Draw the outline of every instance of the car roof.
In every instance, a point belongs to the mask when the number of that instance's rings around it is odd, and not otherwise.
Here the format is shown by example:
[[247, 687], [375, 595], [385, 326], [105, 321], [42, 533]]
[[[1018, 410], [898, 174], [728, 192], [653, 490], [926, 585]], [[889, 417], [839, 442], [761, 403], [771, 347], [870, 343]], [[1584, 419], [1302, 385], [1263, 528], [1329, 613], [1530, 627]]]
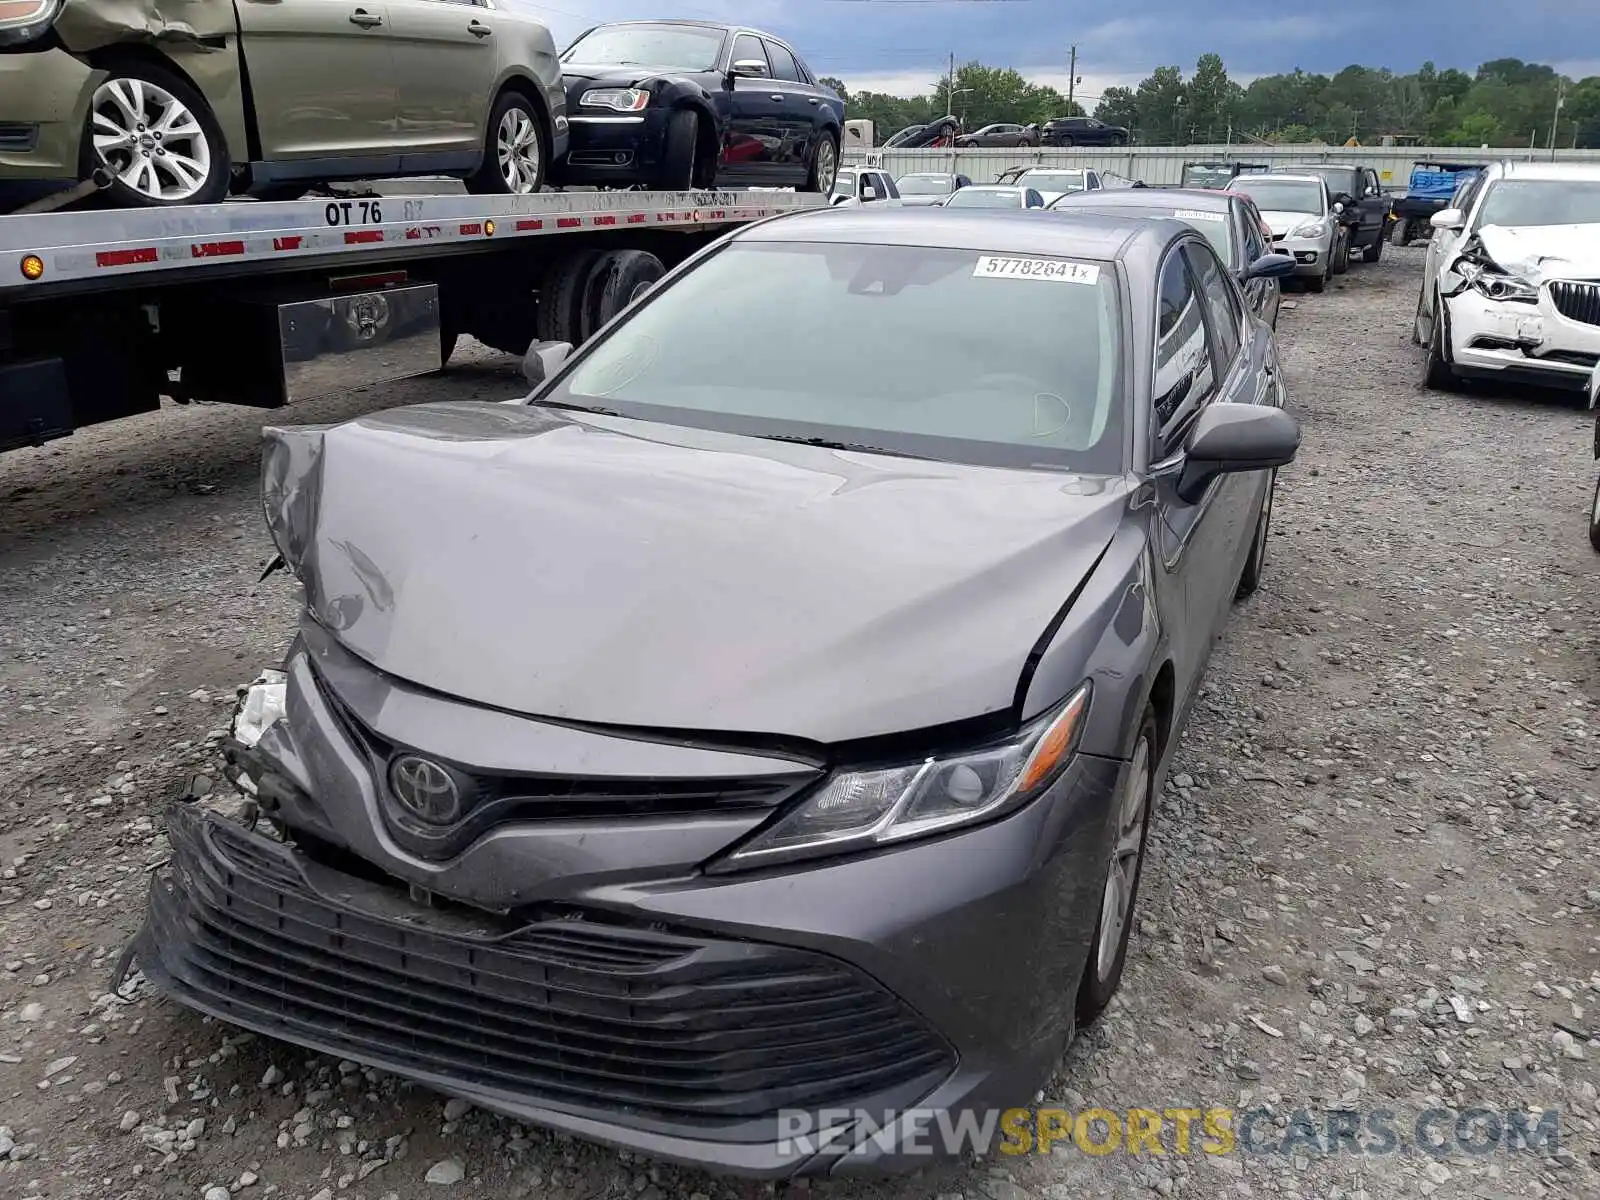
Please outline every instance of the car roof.
[[[1320, 175], [1313, 174], [1282, 172], [1274, 171], [1269, 173], [1276, 179], [1320, 184], [1324, 182]], [[1244, 180], [1245, 176], [1240, 176], [1235, 182], [1236, 187], [1242, 186], [1240, 181]]]
[[999, 184], [975, 184], [963, 189], [964, 192], [1021, 192], [1025, 190], [1037, 190], [1023, 185]]
[[1508, 162], [1501, 164], [1503, 177], [1537, 180], [1600, 181], [1600, 163], [1582, 162]]
[[769, 243], [813, 242], [964, 249], [985, 253], [1071, 257], [1107, 260], [1122, 259], [1137, 243], [1146, 242], [1156, 249], [1193, 228], [1172, 218], [1142, 218], [1054, 212], [1052, 220], [1042, 221], [1038, 212], [990, 210], [970, 213], [940, 207], [868, 208], [805, 209], [770, 221], [759, 222], [734, 232], [733, 240]]
[[1088, 207], [1096, 203], [1113, 204], [1124, 207], [1188, 207], [1208, 211], [1228, 211], [1233, 194], [1214, 190], [1168, 188], [1158, 189], [1119, 188], [1092, 192], [1070, 193], [1059, 201], [1055, 210], [1060, 211], [1067, 207]]
[[1269, 173], [1276, 174], [1318, 172], [1324, 170], [1357, 170], [1364, 169], [1359, 164], [1332, 162], [1324, 163], [1297, 163], [1275, 164], [1269, 168]]

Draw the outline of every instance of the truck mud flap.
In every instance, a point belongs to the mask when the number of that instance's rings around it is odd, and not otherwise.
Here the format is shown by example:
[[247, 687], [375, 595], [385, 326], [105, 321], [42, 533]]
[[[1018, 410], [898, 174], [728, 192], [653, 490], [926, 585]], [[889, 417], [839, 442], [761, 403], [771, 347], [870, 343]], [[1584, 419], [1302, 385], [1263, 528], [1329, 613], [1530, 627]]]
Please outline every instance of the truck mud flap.
[[74, 425], [69, 384], [64, 362], [59, 357], [32, 361], [0, 364], [0, 450], [40, 444], [73, 433]]

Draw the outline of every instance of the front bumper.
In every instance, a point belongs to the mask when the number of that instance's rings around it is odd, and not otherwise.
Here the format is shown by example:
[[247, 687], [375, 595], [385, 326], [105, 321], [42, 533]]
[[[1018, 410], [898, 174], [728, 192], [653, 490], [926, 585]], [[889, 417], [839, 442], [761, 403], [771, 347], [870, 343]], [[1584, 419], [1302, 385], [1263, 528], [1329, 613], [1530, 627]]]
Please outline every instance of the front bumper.
[[586, 110], [568, 110], [568, 143], [565, 157], [558, 162], [558, 178], [561, 183], [605, 185], [646, 184], [657, 178], [663, 166], [667, 113], [660, 109], [649, 109], [639, 114], [620, 114]]
[[1330, 250], [1330, 238], [1278, 237], [1274, 236], [1272, 246], [1274, 252], [1292, 255], [1296, 261], [1293, 278], [1312, 278], [1324, 275]]
[[1518, 378], [1544, 386], [1581, 390], [1586, 387], [1595, 363], [1600, 360], [1600, 283], [1545, 283], [1540, 289], [1537, 304], [1495, 301], [1470, 288], [1442, 302], [1447, 305], [1451, 363], [1459, 374], [1484, 378]]
[[255, 747], [281, 777], [262, 793], [299, 837], [292, 847], [183, 807], [172, 815], [173, 862], [153, 881], [150, 916], [136, 943], [137, 962], [156, 986], [191, 1007], [267, 1035], [386, 1069], [520, 1119], [666, 1158], [765, 1178], [925, 1167], [939, 1149], [925, 1138], [912, 1149], [876, 1138], [856, 1153], [787, 1140], [795, 1113], [847, 1109], [873, 1113], [985, 1112], [1028, 1102], [1064, 1050], [1103, 885], [1111, 799], [1124, 764], [1083, 754], [1046, 796], [1002, 822], [895, 850], [733, 875], [708, 875], [673, 852], [639, 853], [697, 838], [719, 848], [741, 832], [700, 819], [675, 835], [659, 820], [533, 822], [495, 829], [449, 860], [410, 857], [384, 833], [373, 771], [332, 710], [302, 651], [290, 661], [287, 714]]
[[0, 180], [76, 180], [83, 132], [92, 93], [105, 76], [59, 47], [46, 50], [0, 54]]

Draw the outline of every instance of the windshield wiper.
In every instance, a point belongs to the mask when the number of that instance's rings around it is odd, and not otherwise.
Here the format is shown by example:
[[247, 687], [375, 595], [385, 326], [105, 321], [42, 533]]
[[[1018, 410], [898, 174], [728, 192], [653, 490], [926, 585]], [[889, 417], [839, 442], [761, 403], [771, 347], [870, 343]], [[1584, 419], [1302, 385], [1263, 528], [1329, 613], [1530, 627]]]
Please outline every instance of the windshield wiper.
[[583, 405], [571, 402], [551, 399], [536, 399], [529, 402], [536, 405], [545, 406], [563, 410], [613, 417], [619, 417], [623, 415], [613, 410], [593, 406]]
[[924, 461], [933, 461], [930, 456], [861, 443], [855, 443], [819, 437], [777, 434], [758, 435], [763, 439], [830, 449], [874, 453]]

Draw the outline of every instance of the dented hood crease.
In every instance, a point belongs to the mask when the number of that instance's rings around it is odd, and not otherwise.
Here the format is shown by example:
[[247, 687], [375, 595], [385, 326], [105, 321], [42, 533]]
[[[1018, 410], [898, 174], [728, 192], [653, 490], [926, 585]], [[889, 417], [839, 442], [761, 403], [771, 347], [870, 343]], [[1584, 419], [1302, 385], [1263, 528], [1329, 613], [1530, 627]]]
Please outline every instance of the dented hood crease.
[[317, 492], [302, 573], [312, 614], [357, 656], [401, 679], [470, 701], [531, 715], [623, 726], [765, 734], [831, 742], [919, 729], [1009, 709], [1030, 648], [1108, 543], [1125, 509], [1127, 484], [1121, 479], [923, 462], [534, 408], [461, 404], [413, 406], [328, 429], [305, 475]]
[[1574, 225], [1509, 227], [1493, 225], [1483, 227], [1475, 235], [1485, 254], [1504, 270], [1536, 283], [1547, 279], [1600, 277], [1600, 225]]
[[236, 32], [237, 18], [230, 0], [69, 0], [56, 21], [55, 28], [64, 45], [75, 51], [83, 52], [114, 44], [150, 40], [199, 42], [204, 39], [228, 36]]

